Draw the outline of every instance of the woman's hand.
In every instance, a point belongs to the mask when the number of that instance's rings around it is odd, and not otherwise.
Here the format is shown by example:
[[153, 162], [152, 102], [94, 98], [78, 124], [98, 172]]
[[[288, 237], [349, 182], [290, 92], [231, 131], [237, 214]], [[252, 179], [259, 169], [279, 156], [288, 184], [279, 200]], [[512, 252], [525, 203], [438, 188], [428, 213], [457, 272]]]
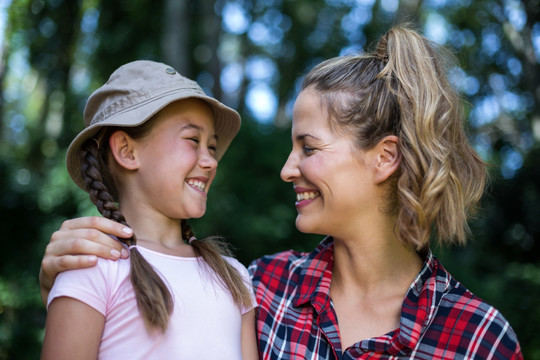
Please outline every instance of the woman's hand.
[[133, 231], [121, 224], [105, 218], [96, 216], [78, 218], [65, 221], [58, 231], [54, 232], [46, 249], [42, 263], [39, 278], [42, 301], [46, 306], [48, 294], [54, 283], [56, 277], [61, 271], [91, 267], [96, 265], [98, 257], [115, 260], [128, 257], [129, 253], [120, 242], [113, 239], [110, 235], [122, 238], [130, 237]]

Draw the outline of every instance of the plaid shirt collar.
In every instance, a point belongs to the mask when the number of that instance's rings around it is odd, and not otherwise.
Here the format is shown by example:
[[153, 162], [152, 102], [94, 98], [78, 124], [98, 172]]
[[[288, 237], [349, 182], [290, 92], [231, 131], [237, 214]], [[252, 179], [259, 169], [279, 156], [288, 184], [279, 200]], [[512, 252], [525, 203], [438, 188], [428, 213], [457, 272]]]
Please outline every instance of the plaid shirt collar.
[[[407, 353], [416, 347], [425, 329], [433, 319], [439, 302], [443, 294], [452, 286], [452, 278], [434, 258], [432, 253], [429, 249], [424, 256], [424, 263], [421, 270], [409, 288], [403, 303], [399, 329], [377, 338], [362, 341], [360, 345], [363, 349], [371, 351], [384, 351], [394, 354]], [[334, 257], [334, 240], [330, 237], [326, 237], [303, 261], [299, 282], [298, 291], [293, 300], [294, 306], [302, 306], [310, 303], [318, 313], [322, 313], [330, 307], [331, 299], [328, 291], [331, 282]], [[385, 343], [383, 347], [381, 340]]]
[[302, 264], [301, 268], [301, 272], [298, 289], [300, 289], [297, 293], [293, 300], [294, 306], [301, 306], [310, 302], [319, 314], [325, 309], [330, 306], [330, 295], [328, 291], [331, 281], [334, 256], [333, 255], [334, 243], [332, 238], [326, 237], [309, 255]]

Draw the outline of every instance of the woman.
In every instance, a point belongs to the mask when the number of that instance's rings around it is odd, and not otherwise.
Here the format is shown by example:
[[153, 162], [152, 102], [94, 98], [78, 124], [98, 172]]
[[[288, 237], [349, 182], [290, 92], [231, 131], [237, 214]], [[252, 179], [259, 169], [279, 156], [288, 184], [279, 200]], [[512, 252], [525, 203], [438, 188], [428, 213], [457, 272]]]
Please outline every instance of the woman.
[[[257, 330], [260, 358], [265, 359], [343, 359], [404, 358], [427, 359], [481, 358], [520, 359], [522, 355], [516, 336], [508, 323], [498, 311], [475, 296], [450, 276], [431, 252], [429, 246], [431, 236], [442, 243], [464, 243], [467, 235], [467, 220], [483, 193], [486, 175], [483, 163], [471, 147], [464, 132], [459, 98], [446, 79], [443, 59], [434, 44], [408, 27], [395, 27], [381, 38], [374, 54], [334, 58], [320, 64], [307, 74], [294, 107], [292, 133], [293, 148], [281, 172], [282, 179], [293, 184], [296, 193], [297, 227], [302, 232], [328, 235], [312, 253], [285, 252], [255, 260], [250, 267], [259, 307]], [[52, 238], [43, 262], [42, 283], [46, 290], [60, 269], [92, 265], [95, 259], [87, 256], [75, 257], [64, 254], [83, 253], [109, 256], [110, 240], [95, 229], [120, 236], [121, 227], [96, 218], [69, 220]], [[114, 249], [115, 258], [121, 255]]]

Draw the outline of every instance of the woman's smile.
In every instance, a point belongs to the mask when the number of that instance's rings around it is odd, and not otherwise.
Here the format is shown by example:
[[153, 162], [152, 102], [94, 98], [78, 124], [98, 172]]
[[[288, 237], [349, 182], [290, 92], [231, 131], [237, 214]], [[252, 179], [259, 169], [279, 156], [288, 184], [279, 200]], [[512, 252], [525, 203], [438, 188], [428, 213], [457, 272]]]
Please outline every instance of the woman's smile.
[[320, 197], [320, 192], [317, 190], [303, 188], [299, 187], [295, 187], [294, 189], [296, 193], [296, 200], [295, 205], [297, 208], [305, 206], [313, 202], [316, 198]]

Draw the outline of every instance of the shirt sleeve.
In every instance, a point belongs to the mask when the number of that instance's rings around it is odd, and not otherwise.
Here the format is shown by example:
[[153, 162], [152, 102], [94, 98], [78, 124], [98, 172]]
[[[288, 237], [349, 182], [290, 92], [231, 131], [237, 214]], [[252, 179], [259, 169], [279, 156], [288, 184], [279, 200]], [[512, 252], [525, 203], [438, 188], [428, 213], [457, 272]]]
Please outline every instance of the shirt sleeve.
[[242, 308], [242, 315], [245, 314], [255, 308], [257, 305], [251, 281], [251, 277], [246, 267], [237, 260], [233, 258], [227, 258], [230, 264], [238, 271], [245, 283], [248, 290], [250, 294], [251, 302], [251, 306]]
[[107, 285], [107, 260], [99, 259], [96, 266], [89, 268], [65, 271], [58, 275], [48, 297], [47, 309], [53, 300], [59, 297], [69, 297], [80, 301], [92, 307], [105, 316], [107, 309], [107, 296], [108, 292]]

